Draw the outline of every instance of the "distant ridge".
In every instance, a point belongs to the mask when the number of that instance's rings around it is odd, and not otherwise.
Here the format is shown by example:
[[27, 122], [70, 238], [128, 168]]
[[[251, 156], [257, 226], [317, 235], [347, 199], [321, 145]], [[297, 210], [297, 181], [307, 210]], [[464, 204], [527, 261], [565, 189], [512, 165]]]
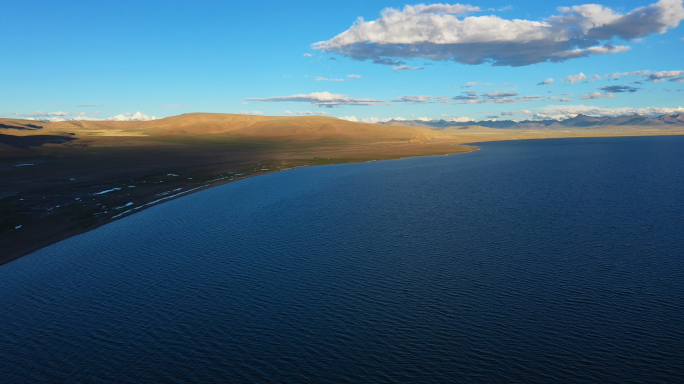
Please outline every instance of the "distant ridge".
[[430, 121], [422, 120], [393, 120], [377, 123], [386, 125], [407, 126], [427, 128], [435, 130], [440, 130], [448, 127], [459, 126], [468, 126], [475, 125], [489, 128], [510, 129], [559, 129], [572, 127], [573, 128], [595, 128], [607, 126], [625, 126], [658, 127], [662, 128], [673, 127], [684, 127], [684, 114], [664, 115], [654, 118], [650, 118], [637, 114], [614, 117], [606, 116], [596, 117], [580, 114], [572, 118], [561, 120], [526, 120], [522, 121], [502, 120], [489, 120], [465, 122], [456, 122], [445, 120], [434, 120]]
[[6, 128], [19, 130], [42, 129], [49, 131], [70, 132], [88, 130], [100, 132], [112, 131], [117, 135], [125, 133], [149, 136], [158, 136], [224, 134], [243, 139], [279, 141], [312, 141], [378, 142], [387, 141], [426, 142], [433, 139], [451, 139], [446, 133], [422, 127], [399, 126], [393, 127], [349, 121], [332, 117], [320, 116], [264, 116], [210, 113], [188, 113], [175, 116], [157, 119], [141, 114], [123, 116], [124, 120], [103, 120], [85, 119], [50, 122], [32, 120], [0, 119], [0, 123]]

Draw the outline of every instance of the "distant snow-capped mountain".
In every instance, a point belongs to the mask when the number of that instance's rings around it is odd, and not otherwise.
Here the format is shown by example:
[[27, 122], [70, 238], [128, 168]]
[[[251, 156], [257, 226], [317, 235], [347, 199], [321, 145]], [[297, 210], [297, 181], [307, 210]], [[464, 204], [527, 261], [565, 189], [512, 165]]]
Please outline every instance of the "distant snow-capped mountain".
[[139, 111], [132, 115], [121, 114], [105, 119], [107, 121], [147, 121], [156, 120], [157, 118], [153, 116], [149, 116], [144, 114]]
[[101, 121], [104, 119], [90, 118], [92, 117], [83, 116], [80, 116], [70, 119], [70, 121]]
[[47, 122], [77, 121], [147, 121], [156, 120], [157, 118], [153, 116], [149, 116], [142, 113], [138, 111], [134, 114], [122, 114], [118, 115], [108, 118], [104, 119], [100, 119], [84, 116], [79, 116], [72, 118], [55, 117], [39, 118], [25, 118], [28, 120], [35, 120]]

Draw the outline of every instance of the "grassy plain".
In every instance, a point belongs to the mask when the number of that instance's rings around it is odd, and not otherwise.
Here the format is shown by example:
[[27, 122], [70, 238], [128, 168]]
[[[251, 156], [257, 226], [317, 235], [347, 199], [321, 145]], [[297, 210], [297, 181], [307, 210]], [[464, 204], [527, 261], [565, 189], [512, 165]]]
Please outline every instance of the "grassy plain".
[[443, 155], [473, 151], [475, 147], [462, 144], [489, 141], [573, 137], [594, 137], [684, 134], [683, 129], [645, 129], [641, 127], [612, 127], [599, 129], [549, 130], [509, 130], [478, 127], [452, 127], [437, 131], [422, 128], [355, 123], [327, 117], [271, 117], [221, 114], [187, 114], [148, 122], [68, 122], [50, 123], [0, 118], [0, 260], [2, 264], [67, 237], [84, 232], [155, 204], [209, 187], [257, 175], [305, 166], [397, 159], [407, 157]]

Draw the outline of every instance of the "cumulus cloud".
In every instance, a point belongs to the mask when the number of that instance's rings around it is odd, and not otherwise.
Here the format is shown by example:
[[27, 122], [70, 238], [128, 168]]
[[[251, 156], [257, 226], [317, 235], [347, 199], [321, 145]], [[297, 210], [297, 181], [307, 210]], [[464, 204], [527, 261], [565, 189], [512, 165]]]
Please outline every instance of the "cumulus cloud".
[[591, 92], [591, 93], [584, 94], [579, 97], [583, 100], [589, 100], [603, 98], [613, 98], [615, 97], [613, 93], [612, 93]]
[[305, 57], [312, 57], [312, 54], [308, 53], [306, 53], [302, 56]]
[[583, 80], [587, 78], [587, 76], [585, 74], [581, 73], [577, 75], [571, 75], [560, 80], [570, 84], [574, 84]]
[[184, 105], [164, 105], [160, 107], [167, 108], [183, 108], [187, 106]]
[[554, 82], [554, 79], [553, 78], [549, 78], [537, 84], [538, 85], [546, 85], [550, 84]]
[[[31, 113], [27, 115], [31, 117], [52, 116], [56, 117], [59, 116], [70, 116], [71, 114], [72, 113], [57, 111], [59, 112], [52, 112], [36, 111]], [[16, 115], [20, 116], [18, 115], [27, 116], [24, 114], [16, 114]]]
[[540, 21], [517, 19], [504, 19], [497, 16], [474, 16], [462, 17], [465, 13], [479, 11], [475, 6], [440, 4], [405, 6], [402, 10], [387, 8], [382, 11], [379, 19], [370, 21], [358, 18], [352, 27], [329, 40], [313, 44], [313, 49], [345, 56], [361, 61], [370, 60], [374, 61], [406, 59], [450, 60], [465, 64], [481, 64], [489, 62], [501, 66], [521, 66], [544, 62], [557, 62], [593, 55], [618, 53], [626, 51], [630, 47], [613, 45], [609, 42], [616, 37], [626, 40], [644, 37], [656, 33], [661, 34], [677, 26], [684, 17], [684, 8], [681, 0], [661, 0], [656, 3], [622, 14], [600, 4], [591, 4], [558, 8], [559, 14]]
[[438, 102], [446, 102], [445, 98], [438, 96], [433, 96], [417, 95], [413, 96], [411, 95], [409, 96], [405, 96], [399, 97], [391, 101], [394, 102], [407, 102], [417, 104], [424, 104]]
[[542, 96], [524, 96], [516, 97], [519, 95], [514, 92], [486, 92], [466, 91], [459, 95], [451, 98], [456, 101], [456, 104], [475, 104], [492, 103], [501, 104], [516, 103], [524, 101], [530, 101], [531, 99], [540, 97]]
[[660, 71], [662, 72], [657, 72], [649, 74], [647, 80], [648, 81], [655, 83], [662, 82], [670, 78], [675, 78], [680, 76], [684, 74], [684, 71]]
[[334, 94], [327, 92], [316, 92], [309, 94], [299, 94], [288, 96], [281, 96], [262, 98], [246, 98], [247, 101], [270, 102], [307, 102], [315, 105], [331, 107], [341, 105], [383, 105], [387, 104], [385, 101], [365, 98], [354, 98], [341, 94]]
[[471, 118], [464, 116], [458, 116], [448, 120], [448, 121], [453, 122], [474, 122], [475, 120]]
[[295, 114], [304, 115], [328, 115], [331, 113], [327, 112], [319, 111], [320, 112], [302, 111], [295, 111]]
[[288, 110], [287, 110], [282, 113], [287, 114], [291, 114], [294, 112], [292, 112]]
[[627, 92], [631, 93], [636, 92], [641, 88], [636, 88], [629, 86], [622, 86], [616, 85], [618, 86], [607, 86], [601, 87], [598, 89], [605, 92], [616, 93], [622, 93]]
[[674, 80], [683, 75], [684, 75], [684, 71], [680, 70], [670, 71], [665, 71], [653, 72], [649, 70], [643, 70], [639, 71], [628, 72], [608, 74], [604, 77], [616, 80], [622, 77], [629, 76], [639, 76], [644, 78], [644, 80], [654, 83], [658, 83], [663, 82], [667, 80], [677, 82], [682, 82], [679, 80]]
[[349, 78], [359, 78], [363, 77], [360, 75], [350, 74], [346, 76]]
[[385, 65], [400, 66], [404, 64], [407, 64], [403, 61], [397, 61], [386, 58], [380, 58], [373, 60], [373, 64]]
[[626, 72], [620, 73], [606, 74], [605, 76], [606, 78], [617, 79], [624, 76], [646, 76], [648, 75], [652, 72], [648, 70], [644, 70], [640, 71]]
[[393, 68], [395, 70], [421, 70], [425, 68], [423, 67], [418, 67], [402, 66], [398, 66]]
[[[526, 102], [544, 101], [546, 99], [564, 102], [570, 102], [572, 99], [552, 96], [532, 95], [519, 95], [518, 93], [506, 91], [504, 92], [499, 91], [495, 92], [464, 91], [459, 95], [452, 97], [455, 102], [450, 102], [453, 104], [508, 104]], [[448, 100], [444, 100], [445, 104]]]
[[241, 111], [240, 114], [255, 115], [261, 115], [265, 112], [261, 111]]
[[331, 81], [338, 82], [345, 81], [345, 79], [341, 79], [325, 78], [318, 76], [314, 79], [317, 81]]

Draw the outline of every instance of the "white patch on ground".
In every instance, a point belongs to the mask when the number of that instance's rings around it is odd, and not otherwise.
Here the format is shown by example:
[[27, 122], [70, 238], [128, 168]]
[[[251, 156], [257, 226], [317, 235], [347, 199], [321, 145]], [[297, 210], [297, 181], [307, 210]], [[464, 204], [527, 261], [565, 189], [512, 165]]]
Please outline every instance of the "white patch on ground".
[[36, 164], [30, 164], [26, 163], [28, 164], [20, 164], [14, 165], [15, 167], [28, 166], [32, 166]]
[[133, 202], [130, 202], [124, 205], [119, 207], [118, 207], [113, 208], [118, 210], [132, 205], [133, 205]]
[[118, 190], [121, 190], [121, 188], [114, 188], [112, 189], [111, 189], [103, 191], [96, 193], [93, 194], [95, 195], [99, 195], [107, 193]]
[[15, 226], [15, 229], [19, 229], [24, 225], [17, 225], [19, 226]]

